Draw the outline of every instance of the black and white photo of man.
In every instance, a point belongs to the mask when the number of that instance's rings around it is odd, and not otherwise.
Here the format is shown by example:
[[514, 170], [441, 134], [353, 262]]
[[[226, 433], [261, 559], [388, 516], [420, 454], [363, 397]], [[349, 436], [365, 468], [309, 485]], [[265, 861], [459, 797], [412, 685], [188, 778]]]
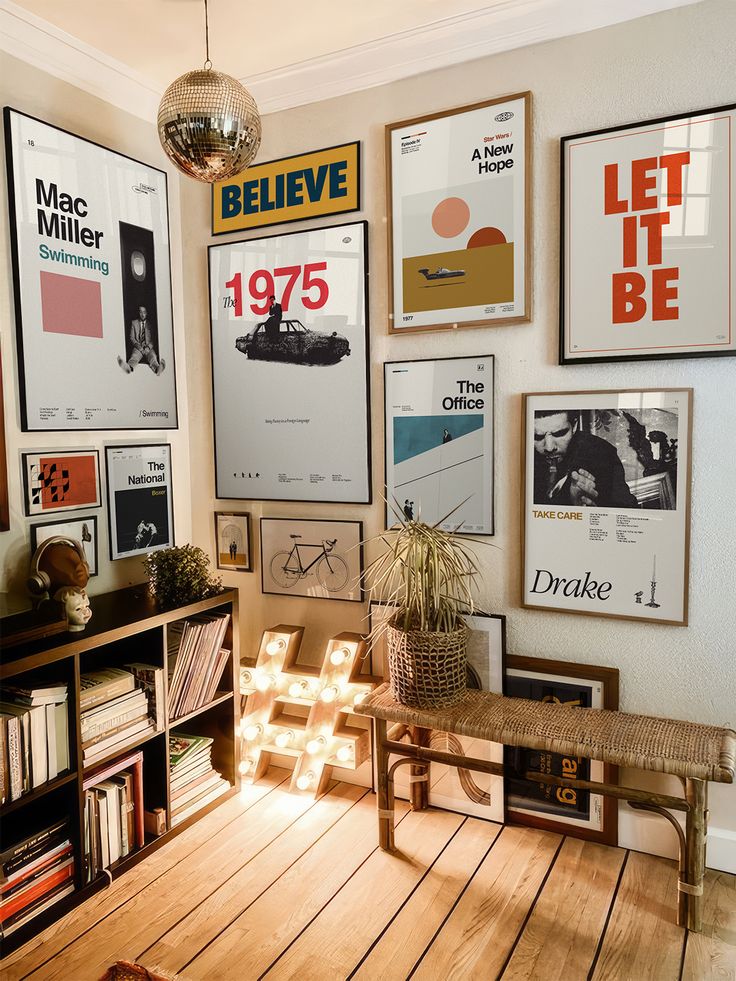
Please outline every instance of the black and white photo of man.
[[138, 307], [138, 316], [131, 321], [129, 339], [132, 350], [127, 362], [123, 361], [122, 357], [118, 356], [118, 364], [127, 373], [132, 373], [133, 369], [144, 359], [156, 375], [160, 375], [166, 367], [163, 359], [159, 360], [154, 348], [150, 322], [148, 318], [148, 312], [146, 306], [142, 305]]

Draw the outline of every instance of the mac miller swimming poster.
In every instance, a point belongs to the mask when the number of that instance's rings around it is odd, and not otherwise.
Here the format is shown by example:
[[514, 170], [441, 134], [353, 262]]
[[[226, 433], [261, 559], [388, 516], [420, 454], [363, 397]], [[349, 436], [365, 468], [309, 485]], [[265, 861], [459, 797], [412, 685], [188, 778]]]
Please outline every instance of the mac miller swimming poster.
[[351, 223], [209, 247], [216, 487], [219, 498], [356, 503], [370, 503], [368, 438], [367, 311], [366, 282], [367, 222]]
[[177, 427], [166, 173], [6, 107], [4, 111], [9, 187], [16, 317], [21, 381], [21, 423], [24, 431], [139, 429], [172, 429]]
[[529, 164], [530, 94], [526, 93], [388, 125], [387, 144], [390, 157], [390, 192], [392, 299], [391, 332], [400, 332], [529, 320], [529, 278], [527, 236]]
[[389, 526], [399, 517], [405, 521], [418, 520], [446, 529], [481, 535], [493, 535], [493, 426], [494, 356], [385, 363], [386, 482]]
[[533, 394], [524, 395], [524, 545], [523, 606], [563, 611], [596, 614], [681, 625], [687, 624], [692, 389], [666, 389]]

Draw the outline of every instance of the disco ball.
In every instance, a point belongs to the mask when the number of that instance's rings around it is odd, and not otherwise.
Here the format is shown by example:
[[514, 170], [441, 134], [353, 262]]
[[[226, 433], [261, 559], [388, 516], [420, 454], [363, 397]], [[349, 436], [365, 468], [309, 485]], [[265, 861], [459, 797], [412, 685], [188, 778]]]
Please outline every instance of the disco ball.
[[190, 177], [210, 183], [230, 177], [244, 170], [255, 157], [261, 143], [261, 120], [257, 106], [252, 96], [235, 78], [209, 68], [186, 73], [174, 81], [165, 91], [158, 110], [158, 132], [163, 149], [177, 168]]

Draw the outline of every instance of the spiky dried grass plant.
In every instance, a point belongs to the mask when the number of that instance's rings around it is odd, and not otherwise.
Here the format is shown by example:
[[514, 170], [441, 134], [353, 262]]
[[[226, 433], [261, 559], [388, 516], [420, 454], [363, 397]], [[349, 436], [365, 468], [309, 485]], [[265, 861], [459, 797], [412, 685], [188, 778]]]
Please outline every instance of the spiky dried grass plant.
[[393, 508], [399, 525], [373, 539], [384, 543], [388, 549], [367, 566], [363, 575], [364, 585], [371, 599], [397, 606], [396, 614], [379, 625], [371, 638], [372, 647], [385, 632], [391, 622], [404, 631], [434, 631], [450, 633], [459, 627], [462, 613], [471, 615], [475, 609], [474, 593], [480, 574], [474, 555], [467, 544], [476, 540], [458, 536], [457, 530], [447, 531], [440, 527], [466, 502], [462, 502], [433, 526], [418, 520], [406, 520]]

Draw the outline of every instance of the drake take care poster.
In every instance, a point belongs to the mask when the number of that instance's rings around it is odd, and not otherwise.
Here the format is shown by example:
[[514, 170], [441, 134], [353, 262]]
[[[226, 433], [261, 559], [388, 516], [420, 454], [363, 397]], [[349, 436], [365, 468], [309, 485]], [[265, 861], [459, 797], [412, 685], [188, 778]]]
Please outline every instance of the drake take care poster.
[[177, 428], [166, 173], [6, 107], [4, 111], [21, 394], [21, 418], [23, 431], [50, 431], [171, 428]]

